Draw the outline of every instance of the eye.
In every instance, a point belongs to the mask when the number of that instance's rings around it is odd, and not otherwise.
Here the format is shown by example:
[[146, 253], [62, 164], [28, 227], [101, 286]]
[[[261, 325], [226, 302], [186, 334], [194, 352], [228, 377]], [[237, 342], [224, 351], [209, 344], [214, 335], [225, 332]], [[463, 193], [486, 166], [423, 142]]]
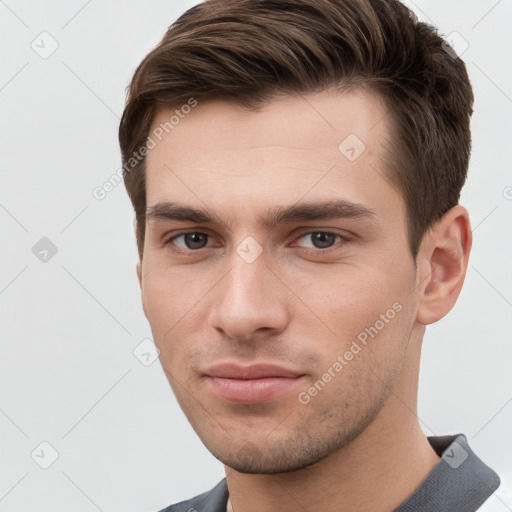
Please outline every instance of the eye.
[[325, 231], [310, 231], [302, 234], [299, 239], [305, 238], [311, 241], [312, 245], [308, 246], [305, 246], [305, 248], [323, 249], [327, 249], [333, 246], [337, 239], [343, 242], [348, 241], [348, 238], [336, 233]]
[[[202, 232], [182, 232], [172, 236], [164, 241], [164, 245], [169, 246], [177, 252], [196, 252], [203, 248], [207, 247], [210, 236], [206, 233]], [[310, 249], [318, 251], [325, 249], [329, 249], [334, 246], [337, 242], [350, 242], [349, 238], [340, 234], [327, 231], [311, 231], [302, 233], [297, 240], [304, 239], [310, 241], [310, 245], [298, 244], [305, 249]]]
[[[199, 232], [185, 232], [183, 233], [179, 233], [171, 237], [165, 241], [165, 245], [170, 245], [174, 242], [180, 249], [189, 250], [194, 250], [201, 249], [205, 247], [209, 236], [207, 233]], [[180, 239], [183, 238], [182, 245], [175, 242]]]

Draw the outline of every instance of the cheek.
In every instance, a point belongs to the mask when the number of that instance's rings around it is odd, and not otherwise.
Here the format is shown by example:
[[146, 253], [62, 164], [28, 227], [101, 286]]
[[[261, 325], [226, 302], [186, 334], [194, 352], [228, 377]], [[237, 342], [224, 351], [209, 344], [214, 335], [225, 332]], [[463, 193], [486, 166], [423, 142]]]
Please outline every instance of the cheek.
[[143, 266], [143, 290], [144, 302], [150, 325], [155, 325], [159, 330], [165, 327], [170, 328], [196, 306], [208, 289], [208, 283], [201, 279], [189, 272], [184, 271], [181, 267], [167, 265], [162, 258], [149, 255]]
[[398, 276], [367, 266], [358, 268], [354, 267], [344, 267], [337, 270], [326, 268], [314, 275], [306, 274], [290, 276], [288, 281], [296, 294], [310, 311], [308, 317], [315, 316], [339, 335], [352, 335], [357, 334], [357, 329], [362, 329], [374, 324], [378, 320], [380, 315], [391, 309], [388, 316], [395, 317], [394, 313], [398, 306], [392, 307], [396, 303], [403, 304], [413, 282], [407, 282], [406, 276]]
[[160, 351], [160, 358], [165, 369], [171, 370], [182, 356], [180, 353], [182, 348], [189, 346], [185, 341], [190, 334], [190, 320], [202, 297], [206, 292], [198, 279], [194, 283], [184, 282], [184, 274], [160, 265], [151, 266], [148, 258], [147, 266], [143, 275], [143, 298], [145, 312], [152, 331], [154, 341]]
[[333, 272], [318, 273], [313, 277], [301, 278], [295, 276], [295, 288], [297, 295], [303, 298], [304, 307], [302, 303], [294, 314], [298, 332], [304, 333], [304, 339], [315, 340], [315, 350], [322, 360], [322, 365], [328, 367], [340, 356], [346, 355], [345, 359], [349, 361], [358, 360], [361, 365], [366, 361], [376, 365], [397, 361], [404, 350], [413, 321], [411, 299], [408, 295], [411, 289], [410, 279], [405, 272], [401, 275], [382, 273], [382, 269], [352, 267]]

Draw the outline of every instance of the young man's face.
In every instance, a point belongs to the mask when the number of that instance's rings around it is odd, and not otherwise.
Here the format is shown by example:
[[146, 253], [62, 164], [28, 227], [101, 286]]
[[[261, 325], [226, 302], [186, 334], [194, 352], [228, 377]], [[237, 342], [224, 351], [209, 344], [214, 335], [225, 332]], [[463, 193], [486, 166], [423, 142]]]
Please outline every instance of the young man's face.
[[[199, 102], [147, 156], [147, 206], [156, 212], [147, 222], [141, 277], [143, 302], [166, 375], [187, 418], [208, 449], [225, 464], [241, 472], [272, 473], [294, 470], [312, 464], [350, 442], [366, 429], [385, 404], [403, 368], [408, 341], [417, 316], [416, 273], [407, 238], [405, 202], [399, 192], [385, 179], [384, 148], [389, 132], [389, 119], [379, 98], [359, 91], [336, 96], [324, 93], [270, 102], [260, 111], [249, 113], [223, 101]], [[265, 225], [270, 213], [311, 204], [331, 203], [346, 201], [345, 211], [332, 218], [280, 218], [275, 226]], [[268, 371], [267, 378], [244, 380], [216, 366], [228, 362], [243, 369], [257, 364], [276, 365], [290, 371]], [[215, 222], [175, 220], [154, 208], [159, 202], [204, 211]], [[169, 120], [175, 109], [160, 111], [151, 129]]]

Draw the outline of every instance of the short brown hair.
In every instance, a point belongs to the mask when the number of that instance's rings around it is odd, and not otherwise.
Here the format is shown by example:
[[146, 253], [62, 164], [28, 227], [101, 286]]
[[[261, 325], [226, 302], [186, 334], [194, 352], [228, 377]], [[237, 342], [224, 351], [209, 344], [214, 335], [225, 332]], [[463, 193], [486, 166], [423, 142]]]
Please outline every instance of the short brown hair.
[[400, 189], [406, 203], [409, 246], [415, 259], [425, 232], [459, 201], [460, 192], [466, 178], [471, 146], [470, 125], [473, 102], [473, 93], [464, 63], [445, 42], [434, 27], [419, 21], [407, 7], [395, 0], [207, 0], [191, 8], [169, 27], [162, 40], [140, 63], [128, 88], [128, 97], [119, 128], [125, 186], [134, 207], [137, 223], [137, 247], [142, 260], [146, 218], [145, 158], [139, 155], [147, 143], [150, 129], [158, 108], [180, 106], [191, 100], [223, 99], [254, 110], [275, 96], [320, 92], [329, 88], [364, 87], [379, 94], [384, 98], [392, 120], [394, 156], [388, 164], [390, 180]]

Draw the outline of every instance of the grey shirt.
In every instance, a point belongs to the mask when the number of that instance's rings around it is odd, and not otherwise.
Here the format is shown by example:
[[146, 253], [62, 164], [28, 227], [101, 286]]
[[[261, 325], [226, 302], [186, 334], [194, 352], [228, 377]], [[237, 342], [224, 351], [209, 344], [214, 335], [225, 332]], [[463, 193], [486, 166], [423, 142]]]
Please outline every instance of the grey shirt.
[[[475, 512], [500, 485], [500, 478], [496, 473], [479, 459], [469, 446], [464, 434], [441, 436], [431, 436], [427, 438], [434, 450], [441, 458], [417, 489], [397, 508], [392, 512]], [[159, 512], [226, 512], [227, 501], [229, 494], [225, 477], [212, 489], [193, 498], [165, 508]]]

